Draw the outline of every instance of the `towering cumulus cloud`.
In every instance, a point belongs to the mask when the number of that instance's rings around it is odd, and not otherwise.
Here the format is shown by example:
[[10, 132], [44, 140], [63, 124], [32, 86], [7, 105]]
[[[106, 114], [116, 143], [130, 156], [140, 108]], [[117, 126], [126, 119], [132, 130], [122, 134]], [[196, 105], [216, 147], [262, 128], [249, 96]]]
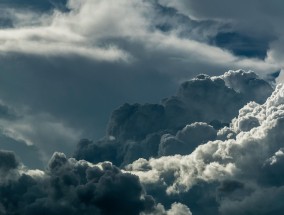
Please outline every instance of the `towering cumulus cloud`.
[[140, 159], [129, 165], [128, 168], [131, 172], [137, 174], [146, 186], [157, 187], [153, 190], [165, 189], [164, 196], [160, 196], [161, 199], [168, 197], [174, 199], [178, 197], [191, 195], [196, 197], [196, 199], [189, 198], [189, 203], [187, 198], [181, 198], [191, 209], [194, 214], [203, 214], [202, 207], [209, 207], [213, 214], [282, 214], [284, 210], [283, 204], [281, 202], [284, 192], [283, 163], [284, 153], [283, 149], [284, 109], [284, 85], [280, 84], [263, 105], [254, 102], [250, 102], [241, 109], [238, 116], [232, 120], [229, 128], [224, 128], [218, 131], [218, 134], [222, 135], [230, 130], [235, 136], [230, 135], [223, 141], [219, 140], [211, 141], [199, 146], [190, 154], [184, 156], [180, 155], [171, 156], [148, 160]]
[[141, 157], [145, 158], [156, 157], [164, 155], [185, 154], [192, 152], [195, 147], [201, 143], [216, 139], [217, 135], [217, 130], [229, 124], [232, 118], [237, 116], [239, 109], [252, 100], [262, 104], [272, 92], [272, 87], [265, 81], [261, 79], [253, 72], [247, 72], [241, 71], [230, 71], [221, 76], [213, 77], [205, 75], [199, 75], [194, 79], [184, 82], [180, 87], [176, 95], [165, 99], [159, 104], [146, 104], [142, 105], [138, 104], [125, 104], [113, 112], [109, 122], [106, 137], [97, 142], [83, 140], [78, 144], [78, 148], [74, 155], [78, 159], [84, 159], [93, 162], [100, 162], [106, 160], [111, 161], [117, 165], [125, 165]]
[[6, 215], [23, 214], [46, 214], [50, 215], [65, 214], [75, 215], [79, 214], [114, 215], [201, 215], [205, 214], [220, 215], [252, 215], [283, 214], [284, 208], [282, 201], [284, 194], [284, 142], [284, 85], [280, 84], [273, 90], [272, 86], [252, 72], [246, 72], [241, 71], [230, 71], [221, 76], [213, 77], [201, 75], [182, 84], [176, 95], [165, 99], [159, 104], [126, 104], [115, 110], [111, 116], [106, 136], [97, 142], [84, 139], [79, 142], [74, 158], [67, 158], [65, 154], [57, 152], [51, 158], [45, 170], [30, 170], [21, 163], [13, 152], [0, 151], [0, 214]]

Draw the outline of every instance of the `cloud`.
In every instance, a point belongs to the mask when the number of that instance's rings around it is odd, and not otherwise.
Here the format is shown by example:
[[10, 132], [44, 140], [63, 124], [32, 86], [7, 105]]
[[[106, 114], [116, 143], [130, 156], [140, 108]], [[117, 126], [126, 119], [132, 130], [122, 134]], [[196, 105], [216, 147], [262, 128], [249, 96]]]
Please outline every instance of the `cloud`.
[[[282, 169], [284, 149], [282, 142], [284, 86], [278, 84], [274, 91], [270, 85], [251, 72], [237, 71], [229, 71], [223, 75], [212, 77], [200, 75], [182, 85], [176, 96], [165, 99], [161, 104], [125, 105], [112, 113], [114, 118], [105, 137], [96, 142], [85, 139], [80, 142], [74, 158], [68, 158], [62, 153], [54, 153], [45, 170], [33, 170], [26, 167], [10, 152], [1, 152], [0, 157], [3, 161], [4, 183], [0, 184], [0, 198], [6, 200], [1, 202], [1, 210], [3, 214], [37, 214], [43, 210], [48, 214], [76, 214], [80, 213], [117, 214], [169, 215], [176, 214], [198, 215], [211, 213], [224, 215], [231, 214], [272, 213], [281, 214], [283, 209], [278, 200], [283, 194], [283, 173]], [[180, 120], [172, 122], [178, 114], [168, 115], [164, 110], [169, 99], [175, 104], [185, 103], [186, 111], [196, 110], [197, 105], [212, 106], [211, 115], [201, 110], [188, 121], [180, 128]], [[221, 119], [220, 108], [232, 102], [239, 98], [237, 105], [245, 105], [233, 115], [224, 116], [227, 112], [223, 111], [223, 119], [227, 118], [228, 125], [217, 121]], [[264, 193], [271, 193], [271, 201], [266, 202]], [[121, 170], [106, 160], [123, 165]], [[198, 115], [204, 122], [193, 122]], [[257, 88], [263, 91], [262, 97], [258, 97]], [[143, 124], [138, 130], [138, 120]], [[273, 93], [264, 101], [269, 92]], [[92, 163], [80, 159], [89, 159]], [[249, 100], [253, 98], [260, 103]], [[111, 201], [113, 207], [108, 207]], [[212, 119], [216, 120], [210, 125]]]
[[[230, 71], [221, 76], [212, 77], [205, 75], [200, 75], [193, 79], [185, 82], [180, 86], [177, 95], [164, 99], [161, 104], [146, 104], [142, 105], [138, 104], [124, 104], [112, 113], [107, 129], [106, 136], [99, 141], [82, 140], [78, 145], [74, 155], [77, 159], [85, 159], [92, 162], [100, 162], [106, 160], [113, 162], [117, 165], [126, 165], [139, 158], [144, 158], [157, 157], [165, 155], [186, 154], [190, 154], [198, 145], [217, 138], [217, 130], [227, 125], [238, 113], [240, 108], [250, 101], [264, 102], [267, 97], [272, 93], [273, 89], [269, 83], [261, 79], [254, 72], [246, 72], [241, 71]], [[243, 126], [249, 128], [254, 125], [251, 121], [242, 121]], [[224, 130], [219, 132], [219, 139], [228, 134]]]
[[[107, 162], [96, 165], [91, 164], [85, 161], [77, 161], [73, 158], [67, 159], [63, 153], [55, 153], [50, 160], [48, 167], [44, 172], [40, 171], [23, 170], [19, 172], [19, 176], [9, 180], [7, 183], [1, 183], [0, 187], [1, 205], [1, 212], [4, 214], [13, 214], [17, 213], [24, 214], [36, 214], [40, 213], [51, 214], [77, 214], [81, 213], [88, 214], [138, 214], [143, 211], [146, 213], [153, 211], [155, 207], [155, 203], [152, 197], [145, 194], [137, 176], [121, 172], [118, 168]], [[0, 158], [5, 160], [5, 167], [10, 168], [16, 168], [17, 166], [11, 153], [5, 152], [0, 152]], [[174, 205], [171, 211], [177, 211], [178, 210], [185, 211], [184, 206], [178, 205]], [[1, 161], [1, 171], [3, 166], [4, 167]]]
[[[211, 76], [218, 75], [229, 69], [251, 69], [258, 72], [262, 78], [264, 74], [280, 70], [273, 61], [269, 62], [258, 59], [248, 59], [244, 57], [236, 56], [228, 51], [207, 42], [220, 31], [228, 27], [217, 20], [194, 20], [174, 9], [153, 1], [134, 2], [126, 0], [119, 3], [112, 1], [94, 1], [90, 0], [78, 3], [71, 1], [65, 2], [69, 10], [49, 9], [39, 10], [34, 8], [39, 4], [45, 4], [45, 1], [37, 2], [30, 2], [29, 7], [25, 7], [29, 2], [23, 1], [23, 6], [6, 4], [1, 7], [0, 16], [3, 23], [0, 32], [0, 74], [1, 78], [0, 97], [14, 107], [27, 106], [32, 112], [49, 114], [52, 118], [60, 118], [60, 123], [69, 128], [82, 131], [84, 137], [91, 139], [97, 139], [105, 135], [105, 128], [111, 111], [123, 103], [158, 103], [160, 98], [169, 97], [180, 83], [193, 77], [200, 73], [206, 73]], [[51, 136], [48, 132], [41, 137]], [[43, 137], [40, 142], [47, 142]]]
[[34, 113], [24, 107], [19, 107], [15, 108], [1, 100], [0, 109], [0, 138], [1, 142], [0, 145], [2, 149], [15, 151], [25, 164], [31, 167], [43, 168], [43, 163], [49, 160], [50, 156], [56, 151], [65, 151], [66, 154], [71, 154], [73, 150], [73, 146], [81, 137], [81, 132], [68, 127], [61, 121], [46, 113]]
[[4, 171], [5, 172], [10, 170], [13, 169], [17, 168], [19, 164], [13, 152], [5, 151], [0, 151], [0, 156], [1, 162], [0, 167], [1, 171]]
[[[261, 79], [267, 74], [282, 69], [282, 35], [281, 2], [266, 3], [244, 2], [224, 2], [219, 6], [209, 7], [212, 2], [176, 1], [114, 1], [70, 0], [66, 1], [17, 2], [1, 1], [0, 18], [0, 62], [1, 83], [0, 96], [3, 101], [0, 105], [0, 131], [1, 147], [10, 150], [15, 150], [18, 155], [1, 150], [0, 214], [38, 214], [44, 212], [48, 214], [87, 214], [91, 213], [106, 214], [205, 214], [270, 214], [282, 214], [281, 200], [283, 193], [283, 148], [282, 90], [283, 86], [279, 85], [271, 96], [275, 84]], [[38, 167], [55, 151], [64, 151], [67, 155], [55, 153], [45, 171], [27, 169], [17, 157], [30, 167]], [[100, 136], [110, 110], [125, 101], [132, 104], [122, 105], [113, 112], [105, 136], [97, 141], [93, 140]], [[216, 42], [220, 35], [231, 38], [238, 37], [232, 46]], [[233, 71], [220, 75], [223, 71], [240, 68], [259, 71], [260, 77], [253, 72]], [[83, 139], [78, 145], [73, 158], [68, 158], [76, 142], [84, 136], [90, 139]], [[175, 96], [168, 95], [183, 80]], [[260, 50], [254, 48], [254, 42], [262, 45]], [[264, 193], [268, 193], [271, 198], [267, 202]], [[192, 79], [197, 74], [202, 72], [210, 75], [199, 75]], [[113, 165], [117, 165], [127, 170], [121, 170]], [[161, 96], [166, 98], [157, 103]], [[108, 207], [111, 200], [113, 207]]]
[[215, 36], [212, 36], [210, 40], [209, 39], [211, 45], [212, 44], [218, 47], [231, 51], [234, 55], [241, 56], [249, 58], [256, 58], [264, 60], [267, 56], [267, 51], [269, 50], [269, 46], [272, 41], [276, 39], [271, 37], [265, 38], [258, 38], [257, 35], [246, 35], [245, 33], [241, 32], [235, 32], [231, 29], [223, 32], [222, 31], [218, 32]]
[[[172, 29], [168, 32], [161, 31], [159, 26], [169, 23], [162, 20], [167, 19], [169, 9], [155, 2], [148, 1], [140, 2], [134, 2], [126, 0], [116, 3], [111, 0], [107, 1], [83, 1], [80, 3], [70, 0], [66, 4], [70, 11], [64, 12], [56, 10], [52, 13], [43, 15], [37, 14], [37, 19], [29, 18], [25, 25], [20, 28], [6, 29], [0, 31], [0, 39], [1, 47], [0, 51], [4, 54], [9, 53], [21, 53], [48, 56], [80, 56], [98, 61], [106, 61], [110, 62], [119, 61], [131, 63], [134, 61], [139, 60], [136, 46], [142, 46], [147, 53], [143, 54], [158, 52], [159, 54], [166, 53], [168, 57], [174, 60], [178, 60], [194, 62], [216, 64], [222, 66], [230, 64], [240, 68], [248, 69], [253, 67], [262, 71], [276, 69], [271, 63], [253, 59], [243, 59], [235, 56], [229, 52], [203, 42], [199, 42], [196, 38], [200, 38], [207, 34], [204, 30], [198, 31], [205, 28], [200, 27], [192, 20], [177, 18], [175, 24], [182, 25], [176, 29]], [[188, 31], [189, 37], [182, 37], [181, 28], [187, 21], [195, 30]], [[212, 22], [212, 31], [216, 32], [216, 28], [222, 25]], [[14, 19], [15, 26], [23, 19]], [[41, 20], [35, 25], [31, 26], [34, 20]], [[16, 14], [25, 14], [20, 12], [16, 11]], [[200, 22], [201, 26], [207, 24]], [[192, 29], [186, 26], [185, 29]]]
[[[217, 136], [217, 131], [211, 126], [205, 123], [192, 123], [194, 124], [187, 125], [181, 130], [177, 132], [176, 136], [174, 136], [167, 134], [163, 135], [160, 142], [158, 155], [162, 156], [179, 154], [183, 155], [190, 154], [197, 146], [210, 140], [215, 140]], [[202, 136], [200, 135], [203, 134]]]
[[[159, 204], [158, 204], [153, 212], [149, 213], [146, 214], [148, 215], [174, 215], [178, 214], [183, 215], [193, 215], [187, 206], [180, 203], [173, 203], [168, 211], [166, 211], [163, 205]], [[142, 215], [147, 215], [143, 213], [142, 213]]]
[[[230, 128], [237, 136], [227, 136], [226, 140], [220, 140], [210, 141], [197, 147], [192, 153], [183, 156], [179, 155], [156, 158], [152, 158], [148, 160], [141, 158], [131, 164], [127, 167], [130, 172], [139, 176], [142, 182], [148, 189], [165, 190], [167, 194], [162, 194], [161, 190], [159, 195], [165, 195], [170, 199], [177, 195], [182, 199], [187, 195], [196, 195], [196, 188], [204, 196], [208, 190], [213, 190], [215, 200], [215, 208], [219, 214], [266, 214], [271, 213], [280, 214], [284, 211], [278, 200], [283, 193], [283, 172], [282, 168], [283, 160], [283, 146], [282, 141], [283, 135], [281, 131], [283, 130], [283, 98], [284, 86], [279, 84], [273, 93], [264, 104], [258, 104], [254, 102], [249, 103], [240, 109], [238, 117], [234, 118], [230, 124]], [[206, 201], [201, 199], [196, 198], [187, 204], [195, 214], [200, 214], [200, 208], [206, 206]], [[271, 201], [267, 202], [264, 193], [271, 193]], [[195, 201], [200, 201], [202, 206], [196, 207]], [[204, 183], [207, 184], [204, 188]]]
[[[241, 214], [239, 213], [246, 214], [279, 214], [283, 213], [283, 209], [284, 209], [282, 205], [279, 201], [283, 196], [283, 186], [281, 187], [273, 188], [275, 187], [267, 188], [262, 188], [258, 190], [252, 194], [247, 196], [240, 200], [235, 201], [233, 200], [224, 200], [224, 201], [220, 208], [220, 214]], [[270, 198], [266, 198], [269, 194]]]
[[[51, 116], [43, 114], [36, 115], [27, 115], [19, 120], [13, 122], [5, 121], [0, 121], [1, 129], [2, 134], [6, 137], [20, 143], [17, 145], [26, 144], [24, 145], [35, 147], [40, 155], [40, 160], [46, 162], [52, 154], [56, 151], [64, 151], [68, 154], [71, 154], [73, 150], [73, 146], [81, 137], [80, 131], [76, 131], [70, 128], [60, 121], [55, 119]], [[21, 152], [19, 156], [23, 156]]]
[[[247, 56], [247, 52], [251, 52], [251, 54], [256, 56], [259, 54], [266, 59], [263, 61], [273, 63], [283, 69], [282, 61], [283, 63], [283, 52], [281, 49], [283, 42], [283, 31], [282, 24], [283, 14], [280, 12], [283, 7], [283, 2], [276, 0], [272, 2], [260, 1], [238, 1], [237, 3], [233, 1], [219, 1], [217, 7], [210, 1], [205, 1], [201, 2], [190, 0], [189, 1], [181, 0], [172, 2], [167, 0], [159, 0], [158, 2], [162, 5], [174, 8], [181, 13], [197, 20], [213, 20], [225, 23], [227, 23], [230, 27], [226, 29], [221, 29], [216, 35], [216, 37], [212, 37], [213, 41], [215, 40], [215, 44], [232, 51], [233, 52], [237, 52], [239, 51]], [[241, 45], [246, 44], [248, 40], [253, 40], [247, 43], [247, 48]], [[218, 44], [218, 38], [221, 39]], [[270, 32], [266, 30], [270, 28]]]

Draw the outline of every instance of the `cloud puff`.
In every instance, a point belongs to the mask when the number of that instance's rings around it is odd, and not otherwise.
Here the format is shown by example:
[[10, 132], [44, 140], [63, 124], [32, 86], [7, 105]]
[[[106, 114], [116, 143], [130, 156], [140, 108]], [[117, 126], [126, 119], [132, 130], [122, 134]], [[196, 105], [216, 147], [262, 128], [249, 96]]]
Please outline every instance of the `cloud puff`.
[[[178, 214], [183, 215], [192, 215], [191, 211], [190, 210], [187, 206], [180, 203], [174, 203], [170, 206], [172, 207], [168, 210], [165, 210], [164, 206], [160, 204], [157, 205], [155, 209], [151, 213], [147, 213], [147, 214], [148, 215], [174, 215]], [[146, 214], [142, 213], [141, 215], [146, 215]]]
[[[165, 99], [159, 104], [125, 104], [113, 112], [109, 122], [106, 136], [98, 142], [84, 140], [78, 146], [74, 156], [78, 159], [85, 159], [92, 162], [100, 162], [106, 160], [112, 161], [117, 165], [125, 165], [139, 158], [146, 158], [162, 156], [163, 155], [188, 154], [195, 149], [198, 145], [217, 138], [217, 130], [227, 125], [238, 113], [240, 108], [244, 106], [247, 102], [252, 101], [263, 103], [268, 96], [272, 93], [273, 89], [269, 83], [261, 79], [254, 72], [246, 72], [241, 71], [230, 71], [220, 76], [211, 77], [206, 75], [200, 75], [193, 79], [185, 82], [180, 86], [176, 95]], [[251, 127], [254, 123], [242, 121], [243, 127]], [[219, 132], [219, 139], [228, 134], [223, 130]], [[193, 123], [195, 122], [205, 122], [203, 123]]]
[[215, 140], [217, 136], [217, 131], [211, 126], [205, 123], [194, 123], [189, 125], [188, 125], [182, 129], [183, 130], [177, 132], [176, 136], [171, 136], [173, 135], [166, 134], [161, 137], [161, 142], [160, 142], [158, 154], [161, 156], [180, 154], [183, 155], [189, 154], [199, 145], [207, 142], [210, 140]]

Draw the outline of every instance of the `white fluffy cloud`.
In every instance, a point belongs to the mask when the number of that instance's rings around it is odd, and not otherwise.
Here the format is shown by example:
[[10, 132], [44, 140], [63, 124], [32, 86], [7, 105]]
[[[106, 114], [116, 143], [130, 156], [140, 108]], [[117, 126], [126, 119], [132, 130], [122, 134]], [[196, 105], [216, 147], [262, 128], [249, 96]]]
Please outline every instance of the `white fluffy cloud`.
[[[218, 200], [220, 214], [266, 214], [274, 210], [276, 214], [280, 214], [283, 209], [279, 204], [279, 200], [283, 193], [283, 150], [284, 106], [284, 85], [280, 84], [276, 88], [274, 92], [263, 105], [258, 104], [254, 102], [250, 102], [239, 111], [239, 116], [233, 119], [229, 129], [238, 135], [235, 136], [228, 136], [226, 140], [222, 141], [221, 140], [211, 141], [199, 146], [191, 154], [184, 156], [178, 155], [146, 160], [140, 159], [129, 165], [127, 169], [134, 174], [138, 175], [143, 183], [147, 186], [153, 186], [161, 185], [165, 187], [168, 195], [175, 195], [190, 192], [193, 188], [199, 184], [204, 182], [213, 186], [217, 183], [226, 183], [222, 188], [218, 188], [221, 195], [225, 195]], [[267, 202], [264, 193], [271, 193], [271, 201]], [[225, 133], [228, 128], [223, 128]]]

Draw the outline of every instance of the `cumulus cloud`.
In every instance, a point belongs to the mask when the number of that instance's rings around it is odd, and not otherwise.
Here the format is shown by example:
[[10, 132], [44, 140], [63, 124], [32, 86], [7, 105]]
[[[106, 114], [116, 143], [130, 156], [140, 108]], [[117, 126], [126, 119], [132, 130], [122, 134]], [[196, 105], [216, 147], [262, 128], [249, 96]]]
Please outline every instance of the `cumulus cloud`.
[[[63, 153], [55, 153], [49, 161], [48, 168], [44, 171], [18, 170], [19, 175], [0, 185], [1, 209], [1, 214], [36, 214], [40, 213], [49, 214], [77, 214], [81, 213], [86, 214], [138, 214], [141, 212], [149, 213], [155, 210], [155, 204], [154, 199], [150, 196], [146, 195], [139, 181], [138, 177], [130, 174], [121, 172], [118, 168], [107, 162], [96, 165], [83, 161], [77, 161], [73, 158], [67, 159]], [[4, 159], [5, 163], [1, 162], [1, 172], [4, 167], [8, 169], [14, 169], [18, 166], [14, 159], [13, 154], [1, 151], [0, 156], [0, 160]], [[172, 211], [186, 211], [185, 206], [178, 205], [174, 205], [168, 214], [172, 214]]]
[[[204, 196], [209, 191], [208, 186], [215, 187], [215, 208], [219, 214], [267, 214], [272, 213], [280, 215], [283, 211], [282, 205], [278, 202], [281, 198], [283, 187], [283, 172], [282, 168], [283, 160], [283, 120], [283, 98], [284, 86], [279, 84], [273, 93], [264, 104], [258, 104], [254, 102], [249, 103], [240, 109], [238, 117], [234, 118], [231, 123], [229, 129], [237, 135], [235, 136], [227, 136], [227, 139], [211, 141], [199, 146], [190, 154], [184, 156], [178, 155], [146, 160], [147, 159], [140, 159], [129, 165], [128, 170], [133, 173], [138, 175], [143, 183], [147, 186], [156, 187], [161, 190], [161, 183], [170, 199], [177, 194], [182, 196], [187, 195], [186, 193], [194, 195], [197, 186]], [[197, 208], [194, 208], [194, 203], [188, 203], [193, 213], [200, 214]], [[266, 200], [264, 193], [271, 193], [271, 202]], [[207, 184], [206, 188], [203, 187], [203, 183]], [[202, 200], [204, 204], [206, 208], [206, 201]], [[192, 201], [200, 201], [196, 199]]]
[[178, 214], [183, 215], [192, 215], [191, 211], [190, 210], [187, 206], [180, 203], [174, 203], [170, 206], [172, 207], [168, 210], [165, 210], [164, 206], [160, 204], [157, 205], [155, 209], [150, 213], [146, 213], [148, 214], [143, 213], [140, 215], [174, 215]]
[[[217, 136], [217, 130], [229, 124], [232, 118], [236, 117], [240, 108], [250, 101], [255, 101], [261, 103], [272, 93], [273, 89], [269, 83], [260, 78], [254, 73], [250, 71], [246, 72], [240, 70], [238, 71], [230, 71], [220, 76], [211, 77], [206, 75], [199, 75], [193, 79], [185, 82], [180, 86], [176, 95], [165, 99], [159, 104], [124, 104], [112, 113], [109, 123], [106, 136], [99, 141], [93, 141], [83, 140], [78, 146], [74, 156], [79, 159], [85, 159], [92, 162], [100, 162], [106, 160], [112, 161], [117, 165], [125, 165], [139, 158], [145, 158], [156, 157], [166, 155], [183, 154], [183, 155], [191, 153], [197, 146], [210, 140], [221, 139], [229, 133], [222, 129]], [[251, 128], [258, 121], [242, 121], [243, 127]]]
[[205, 123], [194, 123], [189, 125], [188, 125], [182, 129], [183, 130], [177, 132], [176, 136], [174, 136], [167, 134], [163, 135], [160, 142], [158, 154], [161, 156], [180, 154], [183, 155], [189, 154], [199, 145], [207, 142], [210, 140], [215, 140], [217, 136], [217, 131], [211, 126]]
[[[280, 214], [284, 211], [279, 200], [283, 194], [283, 172], [282, 168], [284, 159], [283, 132], [284, 85], [279, 85], [273, 90], [270, 85], [251, 72], [237, 71], [229, 71], [223, 75], [215, 77], [201, 75], [181, 85], [177, 95], [166, 99], [160, 104], [131, 105], [127, 104], [114, 111], [106, 136], [97, 142], [84, 139], [80, 142], [74, 158], [68, 158], [62, 153], [55, 153], [50, 160], [46, 169], [42, 171], [29, 169], [22, 164], [12, 152], [0, 151], [1, 169], [3, 181], [0, 185], [1, 207], [2, 214], [37, 214], [45, 210], [47, 214], [73, 214], [83, 213], [112, 214], [170, 215], [177, 214], [195, 215], [208, 214], [267, 214], [271, 213]], [[187, 122], [179, 117], [180, 108], [170, 114], [166, 111], [167, 104], [165, 100], [184, 108], [182, 114], [189, 112]], [[223, 111], [222, 118], [220, 110], [224, 106], [236, 101], [243, 107], [234, 114]], [[211, 106], [210, 115], [201, 108], [197, 110], [197, 105]], [[269, 193], [271, 198], [266, 202], [264, 193]], [[262, 97], [257, 96], [257, 89], [262, 90]], [[107, 160], [122, 166], [121, 170]], [[197, 114], [201, 122], [195, 122]], [[191, 111], [200, 111], [192, 115]]]

